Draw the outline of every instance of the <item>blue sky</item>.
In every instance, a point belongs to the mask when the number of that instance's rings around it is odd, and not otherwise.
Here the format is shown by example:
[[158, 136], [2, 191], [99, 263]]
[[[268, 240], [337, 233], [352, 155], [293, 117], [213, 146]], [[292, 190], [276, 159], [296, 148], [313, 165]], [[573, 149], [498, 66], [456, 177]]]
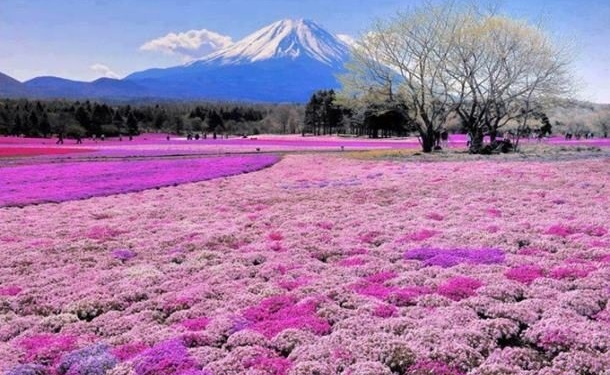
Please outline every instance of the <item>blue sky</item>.
[[[238, 40], [261, 27], [283, 18], [305, 18], [314, 20], [332, 32], [356, 37], [368, 27], [375, 18], [386, 17], [420, 0], [157, 0], [0, 0], [0, 71], [22, 81], [41, 75], [53, 75], [76, 80], [92, 80], [102, 76], [122, 77], [132, 72], [154, 67], [165, 67], [181, 64], [218, 46]], [[573, 40], [578, 47], [574, 71], [583, 81], [580, 98], [610, 104], [610, 3], [606, 0], [502, 0], [492, 2], [513, 17], [543, 22], [551, 33]]]

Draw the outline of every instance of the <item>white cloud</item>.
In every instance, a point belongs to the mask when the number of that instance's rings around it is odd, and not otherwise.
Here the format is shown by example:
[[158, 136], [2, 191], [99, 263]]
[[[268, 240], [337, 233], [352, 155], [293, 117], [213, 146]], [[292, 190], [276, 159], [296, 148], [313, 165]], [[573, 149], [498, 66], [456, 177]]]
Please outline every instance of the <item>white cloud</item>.
[[99, 76], [103, 77], [116, 79], [120, 78], [119, 75], [114, 72], [107, 66], [103, 64], [97, 63], [90, 66], [90, 69], [96, 72]]
[[345, 34], [337, 34], [336, 37], [341, 41], [346, 44], [350, 47], [352, 47], [357, 43], [355, 39], [349, 35]]
[[185, 32], [175, 33], [170, 33], [164, 36], [149, 41], [143, 44], [139, 49], [145, 51], [156, 51], [171, 54], [176, 54], [188, 59], [194, 59], [202, 57], [210, 53], [229, 46], [233, 43], [231, 37], [219, 34], [205, 29], [199, 30], [190, 30]]

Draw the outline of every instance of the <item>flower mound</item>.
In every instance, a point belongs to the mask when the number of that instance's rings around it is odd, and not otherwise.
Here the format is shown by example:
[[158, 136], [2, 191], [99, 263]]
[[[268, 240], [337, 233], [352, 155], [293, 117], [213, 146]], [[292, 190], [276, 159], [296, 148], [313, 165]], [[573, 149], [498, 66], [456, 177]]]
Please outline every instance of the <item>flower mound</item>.
[[62, 357], [57, 368], [57, 374], [62, 375], [104, 375], [106, 371], [112, 369], [118, 362], [117, 358], [111, 353], [108, 345], [99, 343], [70, 353]]
[[172, 340], [160, 343], [153, 347], [142, 352], [134, 359], [135, 365], [135, 373], [138, 375], [177, 375], [196, 374], [205, 375], [205, 372], [200, 371], [196, 368], [196, 364], [190, 357], [185, 346], [177, 340]]
[[457, 301], [476, 295], [476, 290], [483, 285], [481, 282], [475, 279], [467, 277], [456, 277], [450, 279], [446, 282], [438, 286], [437, 292], [441, 295], [451, 299]]
[[514, 267], [509, 269], [505, 272], [505, 276], [510, 280], [514, 280], [527, 285], [531, 284], [535, 279], [540, 278], [544, 276], [544, 271], [541, 267], [534, 265], [524, 265], [522, 266]]
[[21, 340], [18, 344], [26, 351], [25, 360], [28, 362], [35, 362], [41, 364], [48, 365], [52, 364], [63, 354], [73, 349], [76, 345], [76, 337], [67, 335], [57, 335], [44, 334], [27, 337]]

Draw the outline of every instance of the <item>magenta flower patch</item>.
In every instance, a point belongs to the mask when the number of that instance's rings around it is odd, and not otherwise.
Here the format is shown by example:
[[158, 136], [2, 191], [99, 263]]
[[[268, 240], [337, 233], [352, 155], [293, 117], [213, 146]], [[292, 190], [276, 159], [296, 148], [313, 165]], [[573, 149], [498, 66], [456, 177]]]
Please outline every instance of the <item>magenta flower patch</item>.
[[367, 276], [363, 279], [371, 283], [383, 283], [394, 278], [398, 276], [397, 272], [391, 271], [384, 271], [376, 273]]
[[183, 320], [180, 324], [190, 331], [196, 331], [203, 330], [206, 328], [210, 321], [210, 319], [206, 317], [200, 317], [198, 318], [194, 318]]
[[22, 290], [23, 289], [18, 286], [14, 285], [10, 285], [6, 286], [0, 287], [0, 296], [15, 296], [19, 294]]
[[97, 225], [90, 228], [87, 232], [85, 236], [90, 239], [96, 240], [103, 241], [114, 238], [119, 235], [126, 232], [117, 229], [106, 226], [101, 226]]
[[274, 241], [280, 241], [284, 238], [282, 234], [279, 232], [270, 232], [268, 236], [269, 240]]
[[550, 226], [544, 233], [544, 234], [557, 236], [562, 237], [566, 237], [570, 235], [575, 233], [574, 229], [570, 227], [559, 224], [558, 224]]
[[294, 328], [306, 330], [318, 335], [323, 335], [329, 333], [330, 327], [327, 321], [320, 318], [316, 315], [317, 303], [314, 301], [308, 301], [297, 303], [295, 297], [283, 295], [268, 298], [264, 300], [257, 306], [246, 309], [242, 314], [243, 318], [247, 321], [246, 327], [258, 332], [269, 338], [273, 337], [278, 333], [288, 328]]
[[271, 353], [267, 353], [270, 355], [265, 355], [261, 354], [254, 357], [245, 361], [244, 366], [245, 367], [250, 370], [256, 370], [256, 373], [271, 375], [287, 375], [289, 370], [292, 366], [292, 362], [288, 359], [275, 356]]
[[308, 283], [307, 280], [299, 279], [295, 280], [289, 279], [285, 279], [277, 282], [277, 285], [282, 288], [288, 291], [292, 291]]
[[359, 282], [359, 283], [352, 285], [351, 289], [358, 294], [366, 296], [374, 297], [382, 300], [386, 300], [395, 289], [392, 287], [385, 286], [379, 283]]
[[476, 295], [476, 290], [483, 285], [480, 281], [469, 277], [455, 277], [448, 280], [444, 283], [438, 286], [437, 293], [441, 295], [451, 299], [457, 301]]
[[416, 299], [420, 296], [433, 293], [433, 290], [427, 287], [419, 286], [410, 286], [408, 287], [398, 288], [394, 288], [389, 296], [388, 296], [387, 300], [393, 304], [397, 306], [407, 306], [416, 304]]
[[595, 270], [595, 267], [587, 264], [568, 264], [568, 265], [556, 267], [550, 270], [549, 275], [551, 278], [558, 279], [578, 279], [583, 278], [588, 276], [588, 274]]
[[444, 216], [438, 213], [433, 212], [431, 213], [426, 214], [426, 218], [436, 221], [440, 221], [444, 220]]
[[322, 229], [329, 230], [331, 230], [334, 226], [335, 225], [331, 222], [327, 221], [322, 221], [318, 223], [317, 222], [317, 226]]
[[139, 342], [130, 343], [118, 346], [112, 349], [112, 354], [120, 360], [122, 361], [130, 359], [134, 357], [140, 353], [150, 348], [149, 346], [143, 343]]
[[439, 232], [435, 230], [423, 229], [418, 231], [405, 235], [398, 239], [398, 243], [402, 244], [413, 241], [423, 241], [432, 237], [438, 234]]
[[439, 266], [445, 268], [451, 267], [462, 263], [475, 264], [500, 264], [504, 262], [505, 256], [502, 250], [492, 248], [474, 249], [450, 249], [428, 248], [418, 248], [407, 251], [404, 255], [405, 260], [416, 260], [423, 261], [425, 266]]
[[339, 263], [340, 266], [349, 267], [353, 267], [360, 266], [366, 264], [365, 260], [359, 257], [351, 257], [341, 260]]
[[361, 295], [373, 297], [390, 303], [397, 306], [406, 306], [415, 304], [417, 298], [423, 295], [433, 293], [434, 291], [427, 287], [415, 286], [402, 287], [392, 286], [387, 286], [377, 282], [370, 282], [365, 279], [349, 287], [354, 291], [354, 292]]
[[190, 357], [185, 346], [177, 340], [172, 340], [160, 343], [140, 353], [134, 360], [134, 367], [136, 375], [169, 375], [180, 374], [191, 370], [195, 370], [195, 363]]
[[584, 228], [583, 232], [591, 236], [597, 237], [601, 237], [606, 235], [608, 232], [606, 228], [599, 226], [591, 226]]
[[359, 240], [363, 243], [370, 244], [374, 244], [377, 242], [377, 238], [381, 235], [381, 233], [377, 231], [369, 231], [371, 232], [366, 232], [359, 235]]
[[25, 352], [25, 362], [35, 362], [40, 364], [49, 365], [53, 364], [63, 354], [72, 350], [76, 347], [77, 338], [75, 336], [65, 335], [42, 334], [27, 337], [20, 340], [18, 344]]
[[374, 316], [382, 318], [387, 318], [392, 317], [397, 315], [398, 311], [398, 310], [395, 306], [387, 304], [381, 304], [383, 305], [379, 305], [374, 309], [373, 314]]
[[534, 265], [521, 265], [523, 266], [514, 267], [509, 269], [505, 272], [505, 276], [510, 280], [514, 280], [527, 285], [531, 284], [535, 279], [539, 278], [544, 277], [544, 271], [541, 267]]

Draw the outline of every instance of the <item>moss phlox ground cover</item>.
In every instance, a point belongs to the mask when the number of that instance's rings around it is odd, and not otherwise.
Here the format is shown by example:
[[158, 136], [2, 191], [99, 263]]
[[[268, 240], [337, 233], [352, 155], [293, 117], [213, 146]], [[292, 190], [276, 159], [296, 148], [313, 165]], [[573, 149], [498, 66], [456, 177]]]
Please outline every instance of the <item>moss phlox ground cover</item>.
[[411, 162], [403, 160], [355, 160], [335, 154], [285, 155], [281, 161], [256, 173], [89, 199], [0, 209], [0, 372], [12, 375], [39, 374], [171, 374], [194, 375], [264, 374], [282, 375], [333, 374], [357, 375], [424, 374], [609, 374], [610, 365], [610, 271], [609, 198], [610, 160], [604, 158], [555, 162], [481, 161]]

